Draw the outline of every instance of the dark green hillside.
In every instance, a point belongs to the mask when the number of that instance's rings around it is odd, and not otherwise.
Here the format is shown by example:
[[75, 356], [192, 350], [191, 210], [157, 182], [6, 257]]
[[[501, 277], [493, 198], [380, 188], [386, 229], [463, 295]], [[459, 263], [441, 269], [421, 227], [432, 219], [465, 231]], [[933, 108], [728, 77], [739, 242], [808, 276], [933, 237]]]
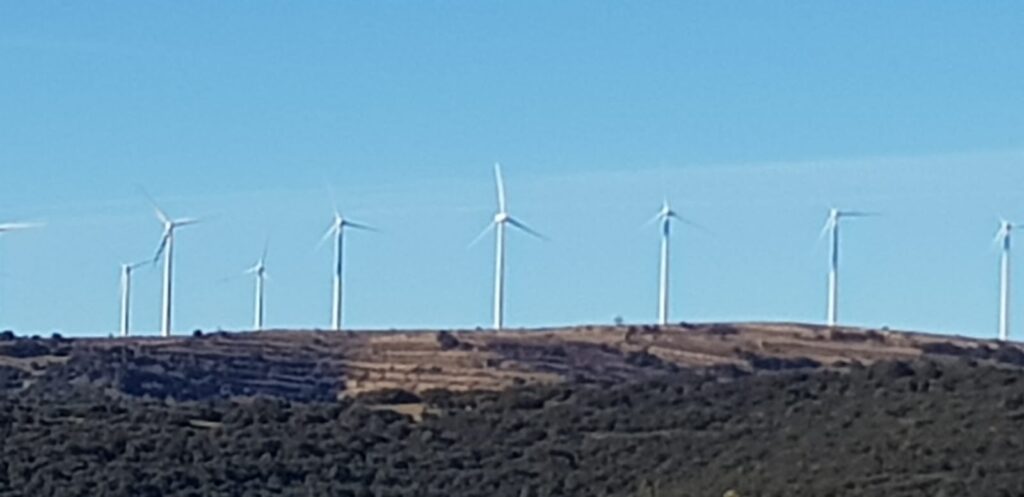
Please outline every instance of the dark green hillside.
[[721, 496], [731, 490], [742, 496], [987, 496], [1024, 495], [1024, 378], [1019, 370], [961, 360], [921, 360], [906, 363], [885, 361], [847, 371], [811, 370], [752, 374], [727, 369], [711, 375], [680, 371], [661, 378], [615, 384], [564, 384], [475, 393], [425, 392], [421, 404], [382, 408], [381, 402], [419, 400], [411, 394], [386, 393], [359, 401], [305, 403], [271, 400], [177, 402], [108, 395], [90, 388], [32, 389], [0, 397], [0, 495], [7, 496], [374, 496], [582, 496]]

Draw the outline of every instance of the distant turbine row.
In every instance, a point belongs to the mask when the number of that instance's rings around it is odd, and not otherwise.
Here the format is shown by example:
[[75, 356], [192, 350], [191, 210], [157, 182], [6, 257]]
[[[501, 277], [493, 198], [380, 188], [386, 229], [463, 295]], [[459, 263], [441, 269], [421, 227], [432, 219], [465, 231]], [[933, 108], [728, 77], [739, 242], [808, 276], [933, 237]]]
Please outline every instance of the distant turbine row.
[[[155, 255], [150, 259], [121, 266], [120, 333], [124, 338], [130, 335], [132, 274], [139, 267], [158, 263], [162, 257], [164, 264], [161, 321], [161, 335], [168, 338], [172, 333], [172, 315], [174, 238], [177, 229], [199, 223], [200, 219], [190, 218], [173, 219], [146, 193], [163, 228], [163, 233]], [[509, 213], [504, 182], [500, 165], [495, 163], [494, 169], [497, 195], [497, 211], [493, 219], [469, 245], [473, 246], [494, 230], [496, 243], [493, 304], [493, 329], [498, 330], [504, 329], [506, 240], [507, 228], [512, 227], [541, 240], [548, 239]], [[847, 211], [832, 208], [829, 213], [820, 236], [829, 238], [826, 322], [831, 328], [838, 324], [840, 240], [840, 226], [843, 219], [876, 216], [875, 212]], [[345, 219], [335, 205], [332, 222], [321, 239], [319, 246], [333, 239], [334, 245], [331, 330], [342, 330], [344, 235], [347, 229], [377, 231], [373, 227]], [[700, 228], [697, 224], [677, 214], [665, 199], [661, 208], [648, 224], [659, 223], [661, 235], [657, 323], [661, 325], [669, 324], [670, 249], [672, 221], [676, 221]], [[1008, 340], [1010, 328], [1010, 289], [1011, 237], [1013, 229], [1019, 225], [1002, 220], [994, 242], [1001, 245], [998, 337], [1002, 340]], [[253, 329], [264, 330], [267, 245], [265, 244], [261, 255], [256, 264], [243, 273], [255, 276], [255, 293]], [[36, 223], [0, 223], [0, 234], [43, 226]]]

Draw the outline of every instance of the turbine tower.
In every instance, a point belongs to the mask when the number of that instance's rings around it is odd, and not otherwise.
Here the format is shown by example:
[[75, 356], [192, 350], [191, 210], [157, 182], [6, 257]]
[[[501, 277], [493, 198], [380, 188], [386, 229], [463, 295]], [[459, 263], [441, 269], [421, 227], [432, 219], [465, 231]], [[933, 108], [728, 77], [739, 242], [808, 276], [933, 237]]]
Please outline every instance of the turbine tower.
[[134, 270], [144, 265], [155, 263], [155, 260], [150, 260], [129, 264], [121, 264], [121, 298], [120, 337], [128, 337], [130, 334], [130, 312], [131, 290], [131, 277]]
[[494, 229], [496, 233], [495, 287], [494, 291], [493, 326], [494, 330], [502, 330], [504, 323], [504, 289], [506, 224], [511, 226], [539, 239], [546, 240], [544, 236], [510, 215], [507, 209], [505, 190], [500, 165], [495, 163], [495, 174], [497, 190], [498, 210], [492, 221], [471, 244], [475, 244]]
[[1003, 220], [997, 233], [995, 242], [1002, 245], [1002, 250], [1000, 268], [1000, 292], [999, 315], [999, 340], [1006, 341], [1009, 335], [1009, 314], [1011, 255], [1011, 240], [1012, 232], [1016, 225], [1007, 221]]
[[661, 209], [649, 223], [660, 222], [661, 230], [661, 247], [659, 281], [658, 324], [662, 326], [667, 325], [669, 317], [669, 280], [671, 224], [673, 219], [684, 222], [687, 222], [671, 209], [667, 199], [665, 199]]
[[828, 281], [828, 294], [827, 325], [833, 327], [837, 325], [839, 263], [840, 223], [843, 218], [853, 218], [874, 216], [874, 213], [854, 211], [843, 211], [832, 207], [822, 232], [822, 236], [828, 235], [830, 239], [829, 272]]
[[331, 325], [331, 330], [340, 331], [342, 326], [343, 265], [344, 231], [349, 228], [367, 231], [377, 231], [373, 227], [345, 219], [335, 206], [334, 219], [321, 240], [321, 245], [332, 237], [334, 238], [335, 252], [333, 276], [333, 291]]
[[265, 245], [261, 256], [257, 263], [245, 272], [245, 274], [251, 274], [255, 276], [255, 297], [254, 320], [254, 330], [258, 331], [263, 329], [264, 319], [264, 292], [266, 276], [266, 267], [265, 263], [267, 254], [268, 245]]
[[150, 199], [158, 219], [163, 224], [163, 233], [159, 247], [153, 259], [154, 263], [164, 256], [163, 294], [162, 299], [161, 332], [163, 337], [171, 337], [172, 317], [173, 248], [175, 231], [179, 228], [198, 223], [199, 219], [191, 218], [171, 219], [156, 203], [151, 197]]

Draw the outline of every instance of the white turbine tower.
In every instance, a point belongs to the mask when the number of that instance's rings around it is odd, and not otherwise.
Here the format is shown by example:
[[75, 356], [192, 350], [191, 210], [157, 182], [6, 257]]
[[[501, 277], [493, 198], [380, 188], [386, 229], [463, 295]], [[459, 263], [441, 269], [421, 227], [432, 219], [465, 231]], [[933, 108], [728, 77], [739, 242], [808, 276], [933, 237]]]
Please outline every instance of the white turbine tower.
[[495, 215], [494, 219], [471, 244], [472, 245], [476, 243], [489, 233], [491, 229], [496, 230], [496, 251], [493, 326], [494, 330], [502, 330], [504, 322], [504, 286], [506, 225], [512, 226], [530, 235], [546, 241], [546, 237], [509, 215], [507, 208], [504, 185], [499, 163], [495, 165], [495, 170], [498, 204], [498, 211]]
[[343, 263], [344, 233], [347, 228], [368, 231], [377, 231], [373, 227], [348, 220], [341, 215], [337, 208], [335, 208], [334, 219], [324, 235], [320, 243], [322, 244], [332, 237], [334, 238], [335, 250], [333, 277], [333, 291], [331, 325], [331, 330], [340, 331], [342, 326], [342, 304], [343, 282]]
[[159, 220], [163, 226], [163, 233], [160, 244], [153, 260], [155, 262], [164, 256], [163, 294], [162, 299], [161, 330], [162, 336], [167, 337], [171, 336], [172, 316], [173, 248], [175, 231], [179, 228], [198, 223], [199, 219], [191, 218], [172, 219], [150, 198]]
[[841, 219], [846, 218], [869, 217], [877, 214], [857, 211], [843, 211], [832, 207], [822, 232], [822, 236], [828, 235], [830, 239], [828, 290], [827, 324], [831, 327], [837, 325], [838, 297], [839, 257], [840, 239], [839, 235]]
[[666, 198], [661, 209], [648, 224], [660, 223], [661, 233], [661, 247], [659, 275], [658, 324], [663, 326], [668, 324], [669, 317], [669, 289], [671, 224], [673, 220], [697, 227], [699, 226], [680, 216], [671, 208]]
[[1003, 341], [1007, 340], [1009, 335], [1010, 319], [1009, 311], [1010, 301], [1011, 242], [1012, 232], [1018, 225], [1002, 220], [994, 242], [1001, 244], [1000, 283], [999, 326], [999, 339]]
[[261, 256], [257, 263], [245, 272], [245, 274], [250, 274], [255, 276], [255, 296], [254, 319], [254, 330], [258, 331], [263, 329], [264, 323], [264, 297], [265, 281], [267, 277], [266, 270], [266, 261], [268, 245], [265, 245]]
[[150, 260], [129, 264], [121, 264], [121, 301], [120, 334], [121, 338], [130, 336], [130, 314], [131, 292], [131, 278], [134, 270], [144, 265], [155, 263], [155, 260]]

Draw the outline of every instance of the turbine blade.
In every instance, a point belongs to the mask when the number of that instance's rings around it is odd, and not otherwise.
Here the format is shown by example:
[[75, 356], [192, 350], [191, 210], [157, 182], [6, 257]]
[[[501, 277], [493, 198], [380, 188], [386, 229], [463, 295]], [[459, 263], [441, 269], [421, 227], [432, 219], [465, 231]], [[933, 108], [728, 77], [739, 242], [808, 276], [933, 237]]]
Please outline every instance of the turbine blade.
[[644, 226], [650, 226], [660, 221], [664, 218], [664, 211], [662, 210], [657, 213], [644, 223]]
[[180, 227], [197, 224], [198, 224], [204, 221], [198, 218], [183, 218], [176, 220], [172, 221], [173, 227]]
[[535, 237], [542, 240], [550, 241], [548, 237], [540, 233], [518, 220], [510, 217], [507, 222], [513, 226], [521, 230], [526, 233]]
[[172, 230], [165, 230], [163, 235], [159, 246], [157, 251], [152, 260], [154, 265], [162, 256], [165, 250], [171, 236]]
[[1006, 235], [1005, 231], [1001, 228], [996, 234], [993, 238], [991, 244], [992, 248], [998, 247], [1003, 241]]
[[701, 224], [684, 217], [680, 216], [674, 212], [670, 212], [668, 216], [669, 217], [678, 221], [690, 227], [709, 235], [713, 234], [712, 230]]
[[1018, 226], [1005, 220], [1000, 220], [1000, 226], [993, 239], [992, 244], [994, 247], [1000, 245], [1004, 240], [1010, 236], [1012, 229]]
[[332, 184], [328, 182], [326, 185], [331, 202], [331, 206], [333, 210], [335, 217], [341, 217], [340, 210], [338, 206], [337, 197], [335, 190]]
[[818, 243], [825, 239], [829, 232], [833, 227], [835, 223], [835, 218], [829, 216], [820, 233], [818, 239], [817, 238]]
[[494, 229], [495, 223], [492, 222], [487, 225], [481, 232], [478, 236], [474, 238], [472, 242], [466, 248], [470, 248], [478, 243]]
[[157, 218], [162, 222], [166, 224], [172, 223], [170, 217], [163, 211], [159, 205], [155, 200], [149, 193], [149, 192], [140, 186], [139, 187], [139, 191], [143, 194], [154, 209], [156, 213]]
[[249, 268], [242, 272], [243, 275], [258, 274], [264, 267], [261, 262], [257, 262], [257, 263]]
[[325, 232], [316, 246], [316, 250], [318, 250], [334, 235], [335, 235], [339, 228], [339, 225], [337, 221], [333, 221]]
[[265, 241], [261, 255], [260, 259], [259, 260], [261, 265], [264, 265], [268, 254], [269, 246], [269, 240], [270, 242], [269, 236], [268, 236]]
[[499, 212], [503, 213], [507, 212], [507, 208], [505, 191], [501, 168], [499, 163], [495, 163], [495, 172], [498, 201]]
[[379, 230], [371, 226], [364, 224], [350, 221], [346, 220], [343, 222], [343, 226], [347, 228], [352, 228], [360, 230], [375, 232], [379, 232]]
[[842, 217], [850, 217], [854, 218], [861, 217], [877, 217], [881, 216], [881, 213], [868, 211], [842, 211], [838, 214]]
[[5, 232], [28, 229], [37, 228], [44, 226], [42, 223], [36, 223], [19, 222], [15, 223], [4, 223], [0, 224], [0, 233]]

